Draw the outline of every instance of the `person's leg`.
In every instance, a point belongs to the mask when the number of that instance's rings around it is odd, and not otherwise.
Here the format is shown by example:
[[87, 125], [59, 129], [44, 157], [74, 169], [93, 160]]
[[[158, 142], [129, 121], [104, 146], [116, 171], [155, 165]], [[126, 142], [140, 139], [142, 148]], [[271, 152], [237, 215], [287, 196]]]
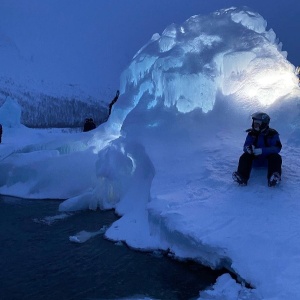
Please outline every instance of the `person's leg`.
[[247, 153], [243, 153], [240, 158], [239, 161], [238, 169], [237, 171], [240, 176], [244, 179], [246, 183], [249, 179], [252, 167], [252, 163], [254, 158], [254, 156]]
[[268, 172], [267, 177], [269, 181], [273, 173], [277, 173], [276, 172], [281, 176], [282, 168], [281, 170], [282, 163], [282, 159], [280, 155], [278, 154], [272, 154], [268, 156]]

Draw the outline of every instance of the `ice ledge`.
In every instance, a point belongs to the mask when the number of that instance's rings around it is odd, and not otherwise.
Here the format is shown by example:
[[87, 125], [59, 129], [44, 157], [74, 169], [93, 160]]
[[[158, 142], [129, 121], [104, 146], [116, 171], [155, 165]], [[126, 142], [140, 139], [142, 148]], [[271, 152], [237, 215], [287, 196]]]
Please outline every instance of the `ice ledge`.
[[[149, 204], [149, 208], [142, 214], [138, 217], [135, 215], [124, 215], [109, 228], [105, 234], [106, 238], [115, 241], [124, 241], [129, 247], [143, 251], [150, 251], [161, 250], [166, 251], [176, 259], [181, 260], [185, 260], [189, 259], [215, 269], [227, 269], [229, 273], [236, 275], [238, 282], [229, 275], [231, 274], [225, 274], [219, 277], [215, 285], [207, 290], [201, 291], [199, 300], [211, 299], [218, 300], [230, 300], [234, 299], [253, 300], [262, 300], [256, 289], [250, 288], [252, 284], [248, 282], [236, 271], [229, 253], [228, 249], [219, 245], [204, 235], [201, 239], [201, 229], [197, 230], [197, 228], [190, 225], [186, 226], [186, 222], [192, 222], [185, 215], [171, 210], [168, 212], [161, 207], [165, 204], [162, 200], [155, 199], [160, 202], [157, 206]], [[219, 224], [211, 230], [217, 230], [227, 226], [230, 222], [225, 221], [225, 224]]]
[[182, 216], [176, 212], [172, 213], [162, 214], [158, 211], [151, 209], [148, 218], [150, 226], [150, 231], [152, 236], [158, 236], [168, 250], [174, 253], [175, 257], [179, 259], [192, 259], [214, 269], [219, 269], [224, 267], [229, 270], [233, 271], [231, 267], [232, 262], [225, 249], [221, 247], [213, 246], [200, 240], [191, 232], [185, 231], [183, 227], [179, 228], [182, 223], [177, 221], [184, 216]]

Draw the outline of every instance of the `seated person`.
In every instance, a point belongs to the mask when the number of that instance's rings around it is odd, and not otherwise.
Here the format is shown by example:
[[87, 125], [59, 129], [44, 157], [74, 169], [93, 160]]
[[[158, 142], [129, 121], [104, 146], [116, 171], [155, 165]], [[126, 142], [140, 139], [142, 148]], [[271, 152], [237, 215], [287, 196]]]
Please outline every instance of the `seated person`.
[[276, 186], [281, 180], [281, 171], [282, 159], [279, 153], [281, 151], [282, 145], [277, 131], [269, 127], [270, 118], [266, 113], [260, 112], [252, 114], [252, 128], [247, 130], [248, 134], [245, 141], [243, 150], [245, 151], [240, 157], [237, 171], [233, 173], [232, 178], [241, 185], [247, 185], [253, 164], [257, 166], [262, 166], [267, 165], [268, 170], [267, 174], [268, 184], [269, 187]]

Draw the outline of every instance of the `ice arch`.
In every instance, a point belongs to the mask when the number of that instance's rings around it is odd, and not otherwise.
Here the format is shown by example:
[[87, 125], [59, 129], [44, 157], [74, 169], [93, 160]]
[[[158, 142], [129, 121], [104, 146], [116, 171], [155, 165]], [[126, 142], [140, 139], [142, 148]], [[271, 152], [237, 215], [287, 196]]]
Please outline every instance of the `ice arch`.
[[245, 8], [241, 9], [232, 7], [232, 8], [220, 10], [209, 15], [194, 15], [180, 25], [172, 24], [165, 29], [161, 35], [155, 33], [149, 42], [139, 50], [128, 67], [123, 73], [121, 79], [121, 92], [129, 99], [127, 107], [122, 106], [118, 116], [121, 122], [132, 109], [136, 107], [143, 96], [147, 94], [147, 109], [152, 109], [156, 107], [175, 107], [179, 113], [187, 113], [199, 108], [205, 113], [213, 110], [218, 93], [227, 96], [231, 96], [232, 101], [237, 101], [243, 107], [250, 110], [254, 107], [266, 108], [286, 95], [293, 89], [297, 87], [297, 79], [294, 74], [294, 68], [286, 59], [287, 53], [281, 50], [281, 45], [272, 29], [267, 30], [267, 22], [257, 13]]

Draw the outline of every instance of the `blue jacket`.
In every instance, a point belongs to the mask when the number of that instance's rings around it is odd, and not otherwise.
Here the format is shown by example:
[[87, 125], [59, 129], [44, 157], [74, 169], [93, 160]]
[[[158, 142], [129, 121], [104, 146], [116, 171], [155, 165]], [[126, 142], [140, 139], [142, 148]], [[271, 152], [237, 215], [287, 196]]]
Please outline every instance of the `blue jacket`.
[[262, 150], [262, 154], [258, 157], [265, 158], [269, 155], [277, 153], [277, 154], [281, 151], [282, 145], [277, 131], [271, 128], [268, 128], [262, 132], [258, 132], [253, 129], [249, 129], [247, 130], [248, 134], [245, 141], [243, 149], [245, 153], [246, 152], [247, 152], [245, 147], [254, 145], [256, 149], [257, 148], [261, 148]]

